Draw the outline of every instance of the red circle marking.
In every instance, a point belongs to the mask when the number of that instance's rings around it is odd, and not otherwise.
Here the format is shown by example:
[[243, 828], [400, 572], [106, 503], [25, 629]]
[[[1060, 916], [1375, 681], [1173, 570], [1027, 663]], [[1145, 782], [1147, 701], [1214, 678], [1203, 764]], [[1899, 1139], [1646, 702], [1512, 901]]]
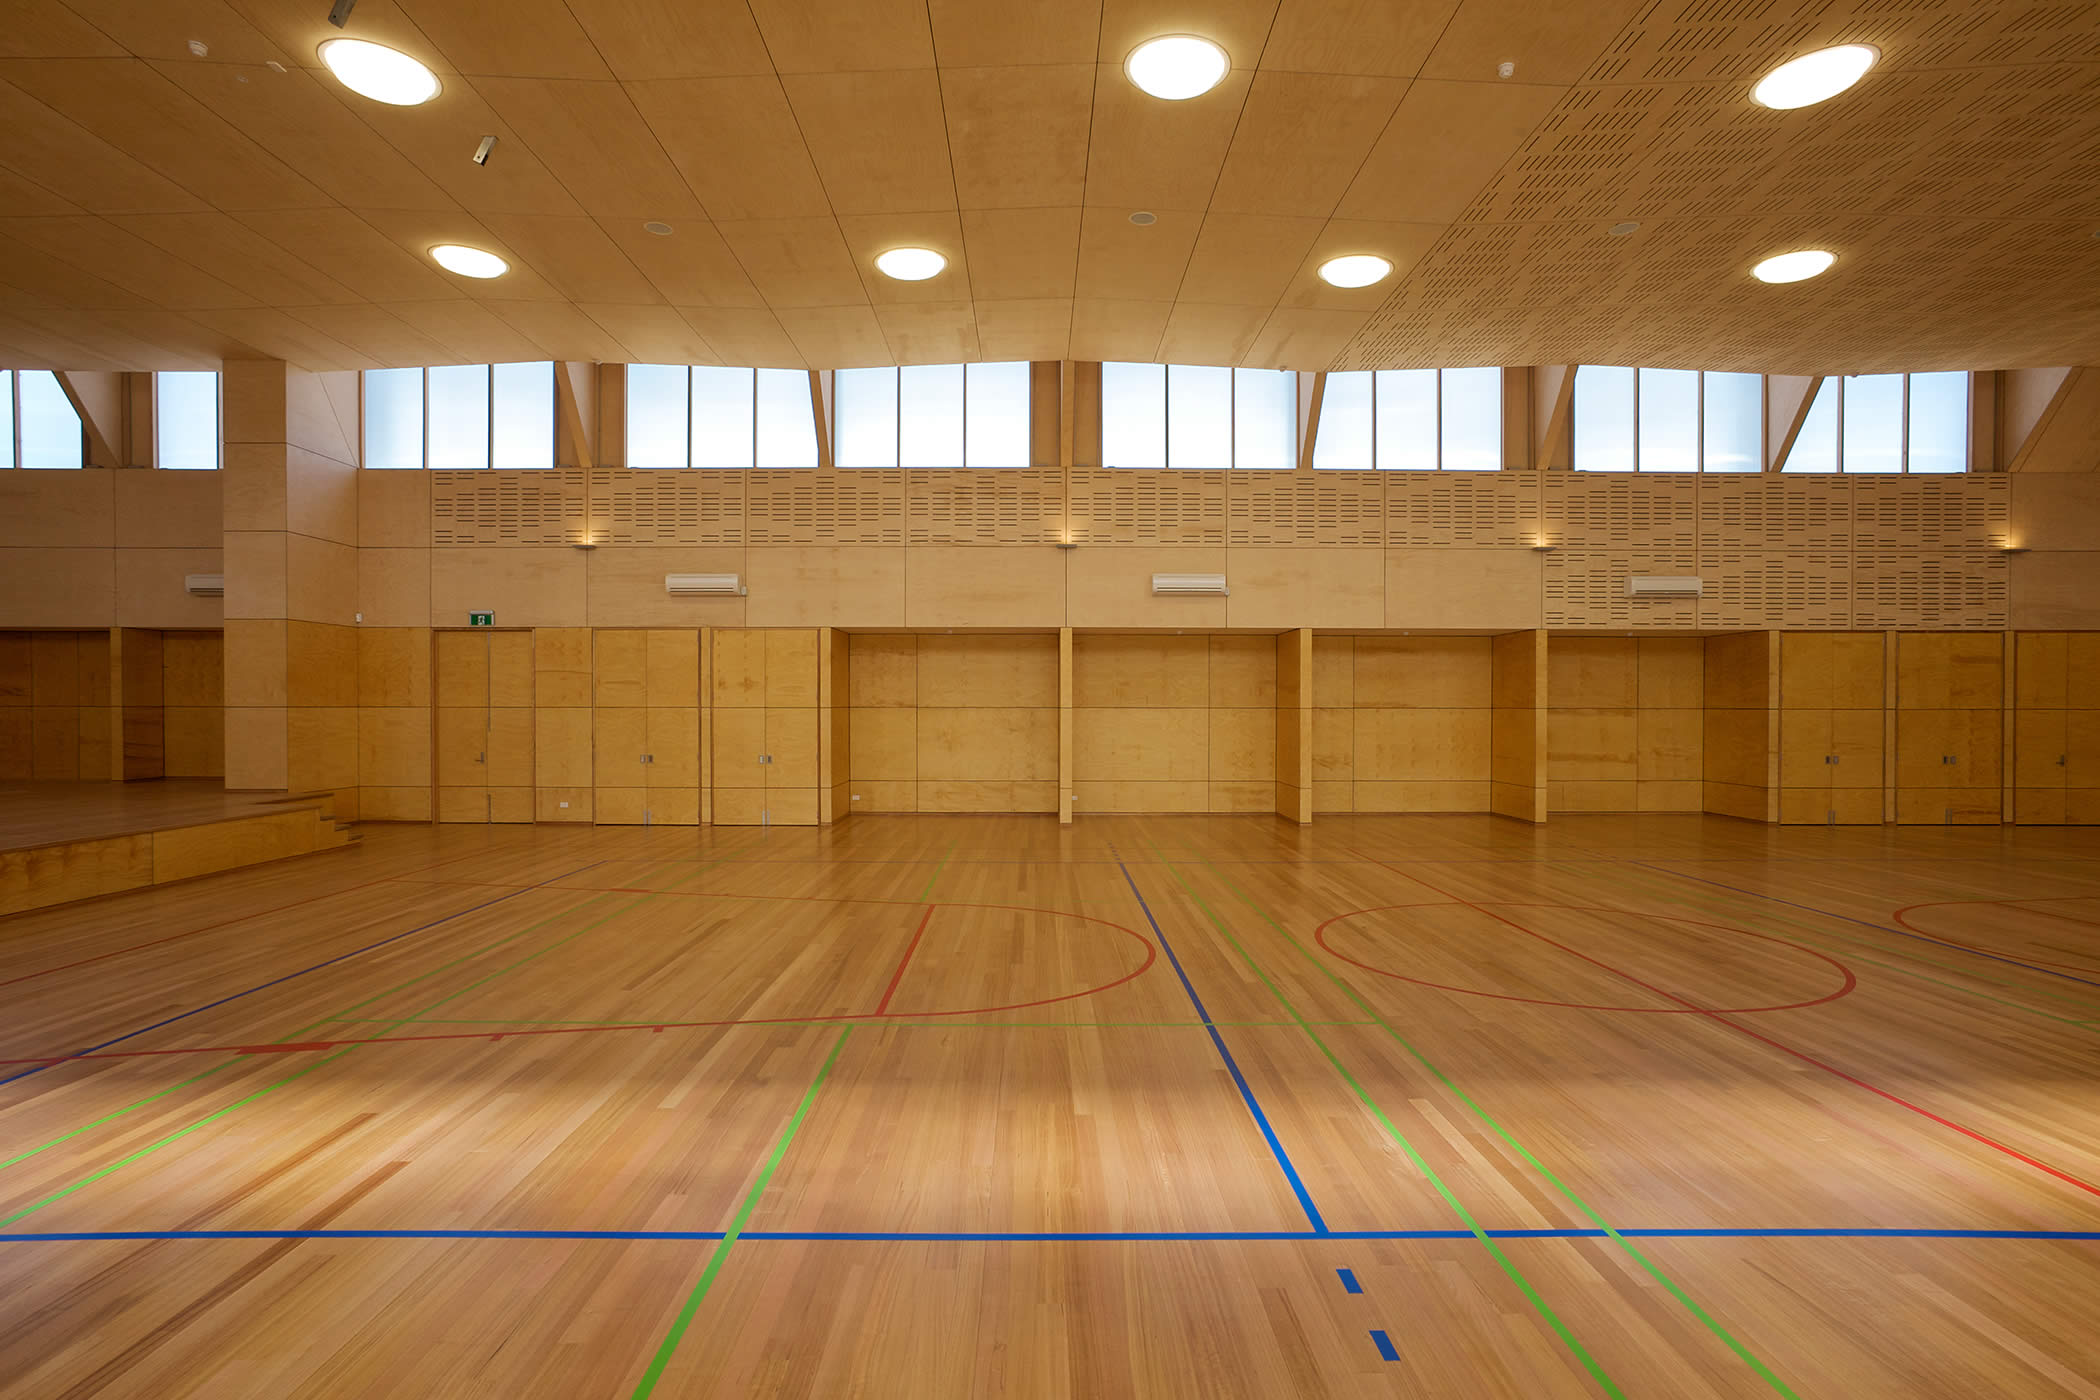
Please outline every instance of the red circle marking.
[[1906, 916], [1925, 909], [1979, 905], [2005, 908], [2090, 927], [2100, 927], [2100, 921], [2079, 918], [2073, 915], [2026, 907], [2032, 904], [2056, 900], [2093, 899], [2092, 894], [2024, 899], [1944, 901], [1907, 906], [1893, 912], [1892, 918], [1901, 927], [1922, 937], [1953, 947], [2032, 966], [2100, 975], [2100, 968], [2073, 963], [2058, 962], [1962, 942], [1943, 933], [1917, 927]]
[[[1788, 940], [1731, 925], [1607, 907], [1528, 903], [1503, 905], [1510, 908], [1544, 908], [1623, 915], [1747, 935], [1806, 953], [1838, 970], [1843, 982], [1837, 989], [1819, 997], [1791, 1003], [1742, 1007], [1693, 1006], [1669, 1007], [1601, 1005], [1519, 996], [1433, 982], [1385, 969], [1352, 956], [1335, 947], [1328, 939], [1328, 929], [1335, 924], [1364, 915], [1395, 909], [1429, 907], [1421, 905], [1377, 906], [1345, 912], [1322, 922], [1315, 931], [1316, 943], [1334, 956], [1377, 975], [1470, 996], [1573, 1009], [1660, 1014], [1742, 1014], [1805, 1008], [1830, 1002], [1850, 994], [1857, 986], [1856, 976], [1846, 964], [1815, 949]], [[1455, 904], [1447, 907], [1470, 908], [1470, 904]], [[1497, 906], [1481, 905], [1480, 913]]]

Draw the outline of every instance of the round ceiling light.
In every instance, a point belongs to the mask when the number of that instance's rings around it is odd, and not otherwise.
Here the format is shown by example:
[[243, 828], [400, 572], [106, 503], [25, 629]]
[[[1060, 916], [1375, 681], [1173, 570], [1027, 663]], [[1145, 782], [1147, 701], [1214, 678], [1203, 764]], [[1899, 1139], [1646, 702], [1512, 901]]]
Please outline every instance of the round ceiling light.
[[375, 43], [339, 37], [323, 43], [318, 50], [323, 62], [345, 86], [365, 97], [390, 105], [409, 106], [426, 103], [437, 95], [441, 85], [436, 75], [424, 64], [404, 53]]
[[1371, 285], [1382, 280], [1392, 272], [1392, 263], [1385, 258], [1367, 253], [1337, 257], [1324, 262], [1317, 271], [1321, 279], [1337, 288], [1358, 288]]
[[481, 279], [495, 278], [509, 271], [507, 262], [498, 256], [479, 249], [463, 245], [444, 244], [432, 247], [429, 251], [432, 258], [443, 268], [458, 275]]
[[890, 249], [878, 255], [875, 261], [879, 270], [893, 279], [907, 281], [924, 281], [940, 274], [948, 262], [942, 254], [927, 248], [905, 247]]
[[1165, 100], [1187, 100], [1207, 92], [1224, 79], [1230, 64], [1224, 49], [1208, 40], [1188, 35], [1171, 35], [1150, 40], [1134, 49], [1126, 61], [1126, 72], [1132, 82], [1144, 92]]
[[644, 231], [656, 236], [670, 236], [673, 232], [673, 228], [667, 223], [660, 221], [650, 221], [643, 224]]
[[1835, 255], [1827, 250], [1809, 249], [1791, 252], [1768, 258], [1756, 264], [1752, 270], [1754, 276], [1764, 282], [1774, 284], [1792, 283], [1812, 278], [1826, 271], [1835, 262]]
[[1137, 226], [1150, 226], [1156, 223], [1158, 217], [1152, 211], [1133, 211], [1128, 217], [1130, 223]]
[[1852, 44], [1822, 49], [1787, 62], [1766, 75], [1753, 89], [1753, 99], [1763, 106], [1776, 109], [1795, 109], [1824, 101], [1854, 86], [1879, 58], [1879, 51], [1870, 45]]

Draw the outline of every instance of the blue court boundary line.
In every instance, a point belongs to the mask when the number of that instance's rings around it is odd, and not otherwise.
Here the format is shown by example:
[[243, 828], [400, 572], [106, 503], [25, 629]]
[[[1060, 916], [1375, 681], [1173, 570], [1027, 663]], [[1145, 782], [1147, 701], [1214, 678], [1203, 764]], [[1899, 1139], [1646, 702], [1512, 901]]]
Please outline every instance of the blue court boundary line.
[[1300, 1176], [1185, 971], [1159, 923], [1138, 889], [1128, 868], [1110, 845], [1118, 866], [1183, 987], [1246, 1105], [1317, 1235], [1323, 1237], [1331, 1234]]
[[[1324, 1243], [1362, 1241], [1463, 1241], [1477, 1238], [1466, 1229], [1166, 1232], [1021, 1232], [745, 1231], [739, 1241], [822, 1243]], [[0, 1244], [77, 1242], [279, 1240], [492, 1240], [655, 1242], [719, 1242], [723, 1231], [395, 1229], [368, 1229], [268, 1229], [96, 1231], [0, 1234]], [[1623, 1237], [1663, 1239], [1778, 1239], [2003, 1240], [2100, 1243], [2100, 1230], [2041, 1230], [1874, 1227], [1651, 1227], [1617, 1229]], [[1610, 1237], [1600, 1228], [1485, 1229], [1484, 1234], [1499, 1240], [1604, 1240]]]
[[544, 889], [560, 881], [586, 872], [606, 862], [600, 860], [533, 885], [523, 886], [481, 903], [351, 950], [308, 967], [194, 1008], [101, 1043], [54, 1058], [49, 1062], [0, 1079], [0, 1087], [64, 1064], [79, 1056], [90, 1055], [128, 1040], [289, 981], [531, 892]]
[[1825, 909], [1657, 865], [1637, 860], [1624, 863], [1650, 872], [1705, 884], [1752, 898], [1760, 899], [1914, 940], [2018, 967], [2028, 971], [2052, 976], [2094, 987], [2100, 987], [2099, 981], [2044, 967], [2017, 959], [1946, 941], [1905, 929]]

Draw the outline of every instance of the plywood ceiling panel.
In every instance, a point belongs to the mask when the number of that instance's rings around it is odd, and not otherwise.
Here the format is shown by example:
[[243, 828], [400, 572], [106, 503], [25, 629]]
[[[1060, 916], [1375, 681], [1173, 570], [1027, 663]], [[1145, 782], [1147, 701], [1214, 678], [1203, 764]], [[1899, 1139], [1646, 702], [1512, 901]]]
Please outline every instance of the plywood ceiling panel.
[[[323, 370], [427, 356], [679, 356], [796, 367], [947, 355], [1152, 358], [1325, 367], [1614, 362], [1815, 373], [2100, 361], [2100, 3], [1872, 0], [1205, 0], [593, 0], [363, 0], [342, 32], [314, 0], [21, 0], [0, 47], [0, 358], [75, 368], [184, 366], [219, 354], [282, 355]], [[444, 89], [423, 108], [391, 108], [349, 94], [318, 64], [317, 45], [341, 32], [407, 50], [439, 72]], [[1846, 40], [1877, 44], [1884, 59], [1852, 93], [1794, 113], [1754, 107], [1748, 87], [1784, 58]], [[1209, 95], [1162, 103], [1131, 87], [1122, 61], [1144, 38], [1205, 33], [1227, 49], [1233, 71]], [[1800, 245], [1839, 252], [1832, 274], [1790, 289], [1753, 283], [1750, 263]], [[439, 239], [476, 243], [513, 261], [510, 275], [485, 283], [437, 272], [426, 252]], [[1323, 258], [1368, 250], [1393, 259], [1397, 275], [1372, 289], [1335, 290], [1316, 279]], [[903, 242], [939, 248], [952, 265], [925, 284], [892, 283], [872, 269], [874, 255]], [[486, 166], [468, 159], [485, 136], [498, 138]]]

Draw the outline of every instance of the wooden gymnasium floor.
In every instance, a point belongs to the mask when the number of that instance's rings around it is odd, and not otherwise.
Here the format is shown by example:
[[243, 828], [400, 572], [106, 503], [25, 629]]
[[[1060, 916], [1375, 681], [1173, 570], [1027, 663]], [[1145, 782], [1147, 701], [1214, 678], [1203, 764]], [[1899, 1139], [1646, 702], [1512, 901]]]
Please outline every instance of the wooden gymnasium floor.
[[2051, 828], [1774, 829], [1699, 817], [1561, 818], [1545, 829], [1477, 817], [1083, 820], [866, 817], [829, 829], [376, 828], [358, 848], [0, 922], [0, 1387], [14, 1400], [74, 1397], [1176, 1396], [2054, 1397], [2100, 1394], [2100, 834]]

